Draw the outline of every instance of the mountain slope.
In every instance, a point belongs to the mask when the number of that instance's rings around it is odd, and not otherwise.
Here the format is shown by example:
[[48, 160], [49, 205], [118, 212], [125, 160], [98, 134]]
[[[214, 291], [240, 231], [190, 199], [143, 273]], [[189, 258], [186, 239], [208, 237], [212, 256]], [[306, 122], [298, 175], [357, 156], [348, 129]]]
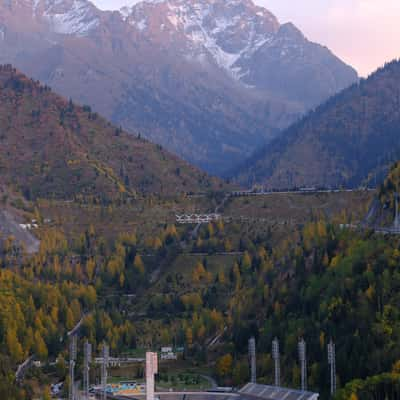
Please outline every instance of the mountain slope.
[[216, 184], [215, 180], [209, 179], [206, 175], [166, 152], [159, 146], [128, 134], [110, 124], [87, 107], [79, 107], [52, 93], [49, 88], [32, 81], [8, 65], [0, 68], [0, 183], [16, 187], [21, 190], [27, 198], [46, 197], [67, 199], [79, 195], [88, 195], [96, 197], [101, 200], [113, 198], [128, 193], [156, 193], [160, 195], [206, 189]]
[[129, 9], [123, 9], [127, 21], [141, 32], [143, 36], [156, 42], [161, 42], [169, 51], [176, 52], [178, 45], [180, 55], [204, 64], [217, 66], [235, 80], [249, 87], [260, 89], [276, 97], [298, 102], [307, 107], [314, 106], [335, 92], [355, 81], [357, 77], [354, 71], [337, 58], [327, 49], [317, 44], [309, 42], [299, 30], [291, 23], [281, 25], [275, 16], [265, 8], [257, 6], [250, 0], [210, 0], [206, 1], [190, 0], [173, 0], [155, 1], [147, 0]]
[[0, 62], [13, 64], [30, 75], [48, 84], [58, 92], [83, 104], [90, 104], [96, 111], [129, 130], [136, 131], [210, 172], [221, 173], [240, 162], [257, 148], [268, 141], [306, 110], [355, 81], [357, 76], [354, 70], [343, 63], [324, 47], [309, 42], [292, 24], [281, 25], [271, 13], [247, 0], [181, 0], [145, 1], [118, 12], [100, 11], [87, 0], [12, 0], [0, 3]]
[[393, 61], [368, 78], [337, 95], [283, 133], [281, 137], [249, 159], [246, 164], [238, 173], [238, 180], [244, 184], [262, 183], [271, 188], [280, 188], [310, 186], [356, 186], [367, 181], [371, 173], [380, 172], [400, 155], [400, 61]]

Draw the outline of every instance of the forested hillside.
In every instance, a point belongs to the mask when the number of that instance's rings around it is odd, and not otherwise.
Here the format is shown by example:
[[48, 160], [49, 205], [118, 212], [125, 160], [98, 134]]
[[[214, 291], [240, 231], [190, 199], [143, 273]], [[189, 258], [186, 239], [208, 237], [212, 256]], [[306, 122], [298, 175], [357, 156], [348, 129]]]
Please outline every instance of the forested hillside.
[[[65, 360], [67, 356], [66, 333], [85, 315], [80, 337], [88, 338], [98, 353], [104, 340], [110, 344], [112, 354], [122, 354], [171, 344], [184, 348], [183, 362], [192, 368], [206, 369], [223, 385], [240, 385], [248, 381], [247, 341], [251, 335], [256, 335], [258, 351], [258, 374], [260, 382], [273, 383], [271, 341], [276, 336], [280, 339], [282, 355], [282, 385], [299, 387], [299, 371], [297, 359], [297, 340], [302, 337], [307, 341], [310, 388], [321, 392], [321, 399], [328, 399], [329, 378], [326, 351], [327, 342], [332, 338], [336, 344], [339, 388], [352, 381], [391, 371], [399, 359], [400, 321], [398, 310], [400, 305], [399, 238], [347, 230], [340, 227], [343, 223], [355, 225], [362, 220], [369, 206], [370, 196], [368, 192], [337, 194], [289, 194], [287, 211], [281, 207], [284, 195], [268, 196], [264, 199], [229, 199], [221, 210], [224, 215], [234, 215], [234, 209], [241, 217], [225, 223], [221, 221], [201, 228], [196, 238], [192, 237], [193, 226], [174, 226], [166, 217], [179, 209], [194, 207], [201, 210], [213, 209], [218, 198], [206, 197], [199, 199], [178, 198], [165, 202], [148, 199], [133, 206], [119, 202], [102, 206], [75, 201], [67, 204], [54, 200], [41, 200], [31, 204], [31, 212], [40, 225], [35, 233], [41, 240], [41, 249], [35, 257], [23, 258], [14, 252], [12, 238], [2, 250], [2, 303], [7, 304], [0, 316], [0, 341], [3, 345], [2, 386], [9, 399], [30, 398], [30, 393], [38, 393], [52, 380], [66, 377]], [[30, 374], [19, 390], [10, 383], [18, 363], [32, 353], [47, 366]], [[363, 393], [359, 386], [352, 385], [346, 393], [356, 394]], [[275, 219], [257, 217], [265, 213], [275, 215]], [[161, 364], [161, 377], [169, 370]], [[220, 337], [212, 347], [211, 340]], [[19, 396], [10, 392], [20, 390]], [[58, 363], [49, 365], [57, 357]]]
[[340, 186], [353, 187], [368, 183], [375, 184], [375, 172], [379, 179], [383, 179], [385, 170], [399, 157], [400, 147], [399, 143], [400, 123], [400, 61], [393, 61], [377, 71], [376, 73], [345, 90], [311, 112], [303, 119], [292, 126], [270, 145], [250, 158], [241, 170], [237, 171], [238, 180], [245, 185], [257, 183], [263, 184], [270, 188], [287, 188], [311, 186], [336, 187]]
[[129, 135], [111, 124], [95, 113], [87, 106], [79, 106], [56, 95], [49, 88], [31, 80], [9, 66], [2, 66], [0, 70], [0, 183], [12, 186], [22, 191], [27, 199], [41, 197], [71, 199], [75, 196], [91, 196], [98, 200], [110, 199], [143, 193], [155, 193], [162, 195], [211, 189], [217, 183], [204, 174], [161, 148], [137, 136]]
[[[281, 344], [282, 385], [299, 387], [297, 342], [301, 337], [307, 341], [309, 388], [321, 393], [321, 400], [329, 399], [329, 378], [326, 345], [331, 338], [336, 344], [339, 400], [371, 399], [396, 398], [399, 394], [396, 382], [400, 357], [400, 271], [400, 237], [380, 234], [361, 226], [374, 197], [369, 191], [329, 193], [270, 193], [263, 196], [236, 197], [217, 192], [196, 193], [194, 197], [181, 192], [219, 188], [214, 182], [157, 147], [139, 138], [132, 138], [91, 111], [64, 100], [9, 67], [0, 69], [1, 183], [14, 189], [2, 192], [1, 207], [17, 214], [26, 221], [36, 221], [30, 230], [40, 241], [39, 251], [33, 255], [25, 254], [13, 237], [2, 237], [0, 249], [0, 398], [22, 400], [47, 396], [50, 383], [64, 381], [67, 389], [68, 332], [81, 320], [79, 349], [84, 339], [90, 340], [97, 355], [106, 341], [114, 355], [133, 354], [170, 345], [181, 348], [179, 364], [200, 374], [206, 371], [222, 385], [240, 386], [249, 380], [247, 341], [253, 334], [257, 341], [259, 382], [273, 383], [271, 341], [276, 336]], [[399, 186], [399, 164], [395, 164], [376, 196], [387, 215], [393, 217], [396, 191]], [[175, 214], [187, 212], [206, 213], [218, 209], [224, 219], [200, 227], [175, 225]], [[31, 368], [23, 381], [16, 386], [15, 375], [18, 365], [29, 356], [41, 361], [41, 367]], [[129, 379], [142, 379], [144, 369], [139, 366], [129, 372]], [[161, 364], [159, 380], [176, 366]], [[82, 370], [79, 358], [75, 377], [81, 380]], [[398, 67], [395, 62], [382, 71]]]
[[[336, 342], [338, 378], [341, 386], [355, 378], [363, 378], [390, 370], [400, 358], [400, 352], [397, 345], [400, 334], [398, 310], [399, 304], [400, 275], [396, 267], [400, 260], [399, 239], [341, 231], [338, 227], [322, 221], [314, 221], [274, 245], [267, 236], [249, 237], [243, 238], [235, 249], [244, 251], [243, 257], [227, 260], [218, 269], [212, 258], [206, 257], [196, 264], [192, 262], [189, 271], [167, 274], [149, 299], [147, 313], [153, 319], [160, 319], [161, 341], [169, 342], [175, 336], [184, 339], [193, 357], [203, 361], [207, 356], [206, 343], [212, 332], [221, 332], [226, 327], [222, 343], [217, 351], [221, 361], [232, 355], [228, 368], [215, 366], [221, 384], [243, 384], [248, 379], [247, 340], [253, 334], [257, 337], [259, 354], [259, 378], [261, 382], [273, 383], [273, 366], [271, 358], [271, 343], [274, 337], [280, 338], [282, 353], [282, 378], [285, 386], [299, 387], [299, 370], [297, 360], [297, 341], [303, 336], [308, 343], [309, 384], [312, 389], [322, 392], [324, 399], [329, 385], [326, 346], [330, 338]], [[196, 251], [210, 251], [211, 243], [221, 242], [227, 247], [235, 242], [226, 231], [228, 227], [209, 227], [197, 244]]]

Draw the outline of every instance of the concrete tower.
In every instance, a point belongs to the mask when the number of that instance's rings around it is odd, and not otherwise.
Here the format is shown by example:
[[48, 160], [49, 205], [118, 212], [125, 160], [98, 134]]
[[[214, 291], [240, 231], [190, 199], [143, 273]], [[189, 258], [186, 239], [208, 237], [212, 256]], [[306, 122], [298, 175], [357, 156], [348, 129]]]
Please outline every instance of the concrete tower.
[[151, 352], [147, 352], [146, 355], [146, 400], [154, 400], [155, 384], [155, 376], [158, 372], [158, 357], [157, 353]]

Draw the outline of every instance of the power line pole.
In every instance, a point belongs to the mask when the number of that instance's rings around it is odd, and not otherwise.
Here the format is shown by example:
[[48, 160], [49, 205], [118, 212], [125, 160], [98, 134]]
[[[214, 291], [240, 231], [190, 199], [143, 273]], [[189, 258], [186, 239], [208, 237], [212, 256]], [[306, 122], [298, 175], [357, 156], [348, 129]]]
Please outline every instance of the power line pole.
[[257, 378], [256, 375], [256, 342], [254, 337], [253, 337], [249, 339], [248, 346], [249, 356], [250, 366], [250, 370], [251, 380], [250, 378], [251, 383], [256, 383]]
[[102, 398], [103, 400], [107, 400], [107, 380], [108, 376], [107, 374], [107, 370], [109, 359], [109, 349], [108, 345], [104, 343], [103, 345], [102, 354], [102, 359], [101, 378], [102, 394]]
[[336, 358], [335, 345], [332, 340], [331, 340], [329, 344], [328, 345], [328, 362], [330, 366], [330, 381], [331, 385], [330, 392], [332, 396], [336, 393]]
[[70, 338], [70, 350], [69, 371], [70, 375], [69, 390], [69, 400], [76, 400], [75, 393], [75, 373], [74, 375], [77, 355], [77, 337], [78, 336], [74, 335]]
[[298, 344], [299, 358], [301, 369], [301, 390], [306, 392], [307, 388], [307, 367], [306, 348], [306, 344], [303, 338]]
[[280, 382], [280, 355], [279, 342], [277, 338], [275, 338], [272, 343], [272, 355], [274, 362], [275, 379], [274, 384], [276, 387], [280, 387], [281, 383]]
[[89, 400], [89, 393], [90, 379], [89, 374], [90, 368], [90, 364], [92, 360], [92, 347], [90, 343], [86, 340], [84, 344], [84, 363], [83, 380], [84, 390], [85, 400]]

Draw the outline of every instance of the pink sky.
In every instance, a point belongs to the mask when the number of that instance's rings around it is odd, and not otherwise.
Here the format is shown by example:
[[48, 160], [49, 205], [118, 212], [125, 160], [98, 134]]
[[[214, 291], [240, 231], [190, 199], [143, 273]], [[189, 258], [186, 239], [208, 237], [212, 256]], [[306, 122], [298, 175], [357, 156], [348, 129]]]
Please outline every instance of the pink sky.
[[[366, 76], [387, 61], [400, 57], [400, 0], [253, 0], [259, 4], [265, 6], [279, 18], [281, 22], [291, 21], [301, 29], [310, 40], [326, 45], [337, 55], [346, 62], [356, 68], [360, 75]], [[139, 0], [93, 0], [100, 7], [106, 9], [116, 9], [128, 3], [132, 4]]]
[[279, 17], [282, 22], [292, 21], [304, 32], [309, 39], [328, 46], [334, 53], [357, 69], [360, 75], [366, 76], [387, 61], [400, 57], [400, 0], [258, 0], [257, 2], [267, 7]]

